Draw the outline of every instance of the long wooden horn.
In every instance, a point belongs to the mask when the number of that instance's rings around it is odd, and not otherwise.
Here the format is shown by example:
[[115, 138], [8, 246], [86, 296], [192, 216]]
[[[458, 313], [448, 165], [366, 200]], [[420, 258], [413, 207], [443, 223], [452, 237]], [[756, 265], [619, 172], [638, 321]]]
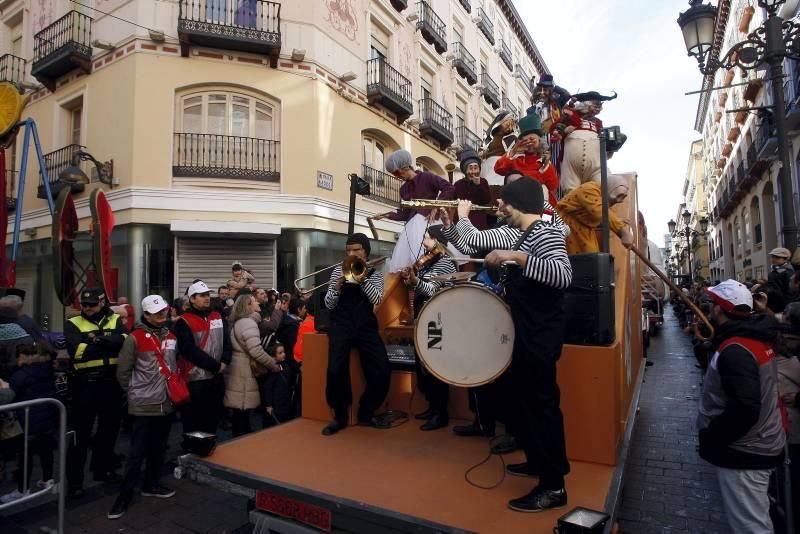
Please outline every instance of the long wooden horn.
[[700, 318], [710, 331], [710, 337], [705, 337], [700, 332], [696, 322], [694, 328], [696, 337], [702, 341], [709, 341], [714, 337], [715, 330], [706, 315], [683, 293], [682, 289], [677, 286], [640, 251], [635, 246], [630, 248], [639, 258], [673, 290], [677, 293], [682, 300], [686, 303], [696, 316]]

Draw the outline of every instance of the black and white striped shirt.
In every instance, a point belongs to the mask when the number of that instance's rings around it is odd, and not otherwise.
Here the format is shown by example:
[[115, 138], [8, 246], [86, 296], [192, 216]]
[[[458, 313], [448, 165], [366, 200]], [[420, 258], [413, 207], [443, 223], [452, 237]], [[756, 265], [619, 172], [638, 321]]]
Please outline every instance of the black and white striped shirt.
[[[364, 281], [360, 286], [361, 289], [368, 299], [373, 305], [377, 305], [382, 301], [384, 290], [384, 274], [376, 270], [374, 270]], [[340, 297], [340, 292], [336, 290], [336, 283], [342, 275], [342, 270], [341, 265], [337, 265], [333, 270], [325, 297], [325, 306], [332, 311], [337, 305]]]
[[433, 265], [422, 272], [422, 276], [418, 276], [418, 281], [414, 289], [417, 293], [426, 298], [433, 296], [444, 284], [444, 282], [431, 280], [432, 277], [455, 273], [457, 271], [455, 263], [449, 256], [439, 258]]
[[[562, 232], [552, 224], [538, 220], [518, 249], [528, 255], [527, 263], [523, 269], [523, 276], [548, 286], [564, 290], [570, 285], [572, 278], [572, 270], [566, 251], [565, 238]], [[468, 219], [461, 219], [454, 225], [442, 232], [461, 251], [467, 253], [461, 246], [475, 250], [512, 250], [523, 234], [520, 230], [507, 226], [481, 231], [474, 227]]]

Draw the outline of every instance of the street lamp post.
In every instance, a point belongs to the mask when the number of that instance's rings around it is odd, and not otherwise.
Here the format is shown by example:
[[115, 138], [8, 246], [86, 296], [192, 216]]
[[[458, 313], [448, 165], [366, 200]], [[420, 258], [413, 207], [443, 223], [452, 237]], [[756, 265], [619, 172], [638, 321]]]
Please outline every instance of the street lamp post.
[[785, 116], [785, 105], [782, 83], [784, 77], [783, 62], [785, 58], [800, 59], [800, 26], [777, 15], [785, 0], [758, 0], [758, 5], [767, 10], [768, 17], [764, 24], [748, 35], [747, 39], [732, 46], [721, 60], [711, 54], [714, 42], [717, 8], [708, 4], [701, 4], [702, 0], [689, 0], [690, 8], [679, 15], [678, 22], [683, 34], [688, 54], [697, 59], [700, 72], [705, 75], [710, 75], [720, 68], [728, 69], [737, 67], [748, 70], [756, 69], [765, 63], [770, 66], [769, 75], [772, 82], [773, 102], [771, 109], [775, 124], [778, 143], [778, 152], [781, 169], [779, 175], [781, 200], [783, 245], [793, 251], [797, 245], [797, 229], [793, 205], [790, 153]]
[[676, 232], [677, 224], [673, 219], [668, 222], [668, 228], [671, 234], [675, 237], [686, 238], [687, 269], [690, 279], [694, 280], [691, 257], [691, 251], [692, 247], [691, 238], [701, 236], [707, 234], [708, 220], [705, 216], [699, 219], [700, 228], [699, 232], [692, 229], [690, 225], [691, 218], [691, 214], [687, 209], [680, 215], [684, 225], [683, 229]]

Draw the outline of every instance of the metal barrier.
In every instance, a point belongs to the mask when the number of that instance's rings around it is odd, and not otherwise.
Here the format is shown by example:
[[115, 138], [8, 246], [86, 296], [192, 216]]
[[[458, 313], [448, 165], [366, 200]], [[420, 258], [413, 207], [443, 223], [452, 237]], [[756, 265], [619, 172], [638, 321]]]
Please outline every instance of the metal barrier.
[[[33, 501], [40, 497], [50, 494], [56, 494], [58, 499], [58, 522], [57, 533], [62, 534], [64, 530], [65, 500], [66, 490], [66, 429], [67, 425], [66, 414], [66, 409], [63, 403], [56, 399], [47, 398], [0, 405], [0, 413], [24, 410], [23, 443], [22, 475], [23, 479], [23, 497], [8, 503], [0, 504], [0, 512], [14, 508], [22, 504]], [[30, 407], [51, 404], [58, 408], [59, 416], [57, 471], [54, 475], [57, 479], [56, 483], [34, 492], [30, 492], [28, 476], [29, 448], [28, 446]]]

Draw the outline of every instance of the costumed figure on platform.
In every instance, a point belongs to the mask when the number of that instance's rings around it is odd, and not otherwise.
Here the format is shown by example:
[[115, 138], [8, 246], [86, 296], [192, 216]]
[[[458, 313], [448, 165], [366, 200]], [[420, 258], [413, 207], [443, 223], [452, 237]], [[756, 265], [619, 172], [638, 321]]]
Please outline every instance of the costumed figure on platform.
[[560, 175], [562, 190], [566, 193], [589, 181], [599, 181], [601, 172], [599, 133], [603, 126], [601, 120], [597, 118], [605, 102], [617, 98], [616, 92], [613, 96], [604, 96], [595, 91], [573, 95], [571, 100], [572, 104], [564, 108], [561, 121], [551, 126], [551, 132], [558, 133], [564, 140], [564, 152]]
[[[487, 180], [481, 177], [481, 161], [477, 152], [471, 148], [466, 148], [459, 153], [459, 162], [461, 171], [465, 176], [454, 183], [456, 199], [469, 200], [475, 205], [488, 206], [492, 205], [492, 197]], [[484, 230], [493, 225], [495, 217], [482, 211], [474, 210], [469, 213], [469, 218], [476, 228]]]
[[546, 201], [555, 206], [556, 200], [555, 194], [559, 184], [559, 177], [550, 161], [550, 154], [545, 142], [543, 141], [544, 133], [539, 117], [533, 113], [519, 120], [519, 137], [509, 151], [497, 160], [493, 170], [504, 177], [511, 171], [515, 169], [522, 171], [525, 175], [535, 179], [545, 187], [547, 191]]
[[547, 133], [546, 140], [551, 152], [551, 160], [557, 169], [560, 168], [563, 155], [563, 149], [562, 140], [558, 132], [551, 132], [553, 125], [560, 122], [563, 114], [563, 109], [571, 97], [567, 90], [554, 84], [553, 76], [545, 73], [533, 88], [531, 101], [532, 105], [527, 111], [527, 115], [534, 114], [540, 118], [543, 131]]
[[[390, 155], [386, 160], [385, 165], [387, 172], [404, 180], [399, 192], [402, 200], [422, 199], [429, 200], [452, 200], [456, 197], [453, 185], [443, 178], [427, 171], [419, 171], [414, 168], [414, 161], [411, 154], [406, 150], [399, 150]], [[401, 208], [397, 212], [373, 217], [373, 221], [385, 217], [392, 220], [405, 222], [405, 226], [398, 239], [389, 263], [389, 272], [395, 272], [412, 265], [422, 254], [424, 250], [422, 244], [424, 234], [428, 224], [438, 217], [438, 210]]]
[[[600, 252], [597, 229], [602, 226], [602, 191], [600, 182], [591, 181], [580, 185], [567, 194], [558, 204], [558, 212], [570, 229], [570, 233], [566, 240], [567, 251], [569, 255]], [[623, 202], [627, 196], [629, 189], [628, 178], [622, 175], [610, 174], [608, 178], [609, 207]], [[629, 248], [633, 243], [633, 234], [628, 221], [619, 217], [614, 211], [609, 210], [609, 228], [611, 232], [619, 236], [624, 246]]]
[[514, 115], [510, 112], [501, 110], [490, 125], [485, 135], [484, 141], [479, 155], [483, 161], [480, 175], [485, 178], [491, 187], [493, 200], [498, 198], [500, 190], [503, 184], [503, 175], [497, 173], [494, 168], [495, 162], [513, 146], [517, 139], [517, 125]]
[[[401, 276], [406, 286], [414, 291], [414, 304], [415, 316], [430, 298], [441, 289], [444, 283], [433, 279], [434, 277], [455, 273], [456, 267], [447, 248], [448, 240], [442, 235], [442, 225], [428, 226], [423, 243], [426, 253], [414, 265], [401, 271]], [[418, 358], [416, 366], [417, 381], [429, 404], [429, 408], [415, 417], [426, 422], [419, 428], [424, 431], [429, 431], [445, 427], [449, 424], [448, 409], [449, 386], [437, 378], [426, 369]]]
[[564, 236], [555, 226], [540, 220], [544, 209], [544, 194], [539, 184], [533, 180], [523, 178], [504, 186], [501, 197], [508, 226], [506, 230], [499, 229], [480, 232], [464, 217], [444, 231], [445, 236], [475, 241], [483, 248], [493, 249], [485, 259], [489, 265], [503, 268], [502, 284], [506, 301], [510, 306], [515, 332], [512, 360], [509, 372], [511, 383], [509, 390], [513, 402], [516, 437], [525, 452], [526, 462], [507, 465], [507, 471], [514, 475], [539, 477], [538, 485], [528, 494], [509, 502], [509, 508], [524, 512], [537, 512], [565, 506], [567, 501], [564, 479], [570, 468], [567, 460], [563, 417], [560, 407], [560, 392], [557, 382], [556, 366], [562, 350], [564, 329], [563, 292], [572, 282], [572, 269], [566, 252]]

